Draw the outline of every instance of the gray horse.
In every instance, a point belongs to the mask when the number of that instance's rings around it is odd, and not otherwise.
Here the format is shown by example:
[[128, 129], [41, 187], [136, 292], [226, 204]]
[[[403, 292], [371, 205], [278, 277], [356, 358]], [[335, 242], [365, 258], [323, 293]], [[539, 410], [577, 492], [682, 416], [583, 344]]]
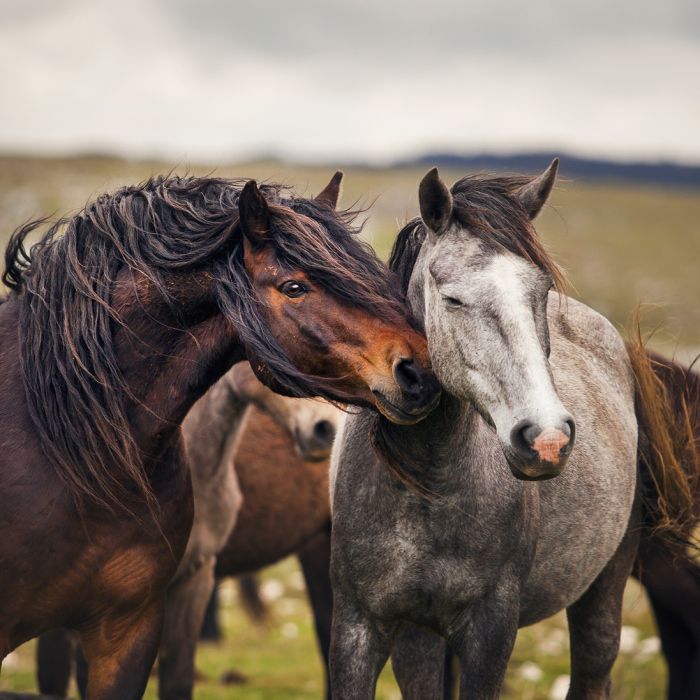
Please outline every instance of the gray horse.
[[433, 367], [445, 390], [440, 405], [427, 419], [412, 427], [390, 426], [362, 410], [348, 416], [335, 442], [331, 475], [334, 614], [331, 654], [331, 684], [335, 700], [372, 698], [378, 674], [394, 646], [394, 667], [405, 697], [440, 697], [442, 648], [435, 632], [445, 639], [461, 662], [461, 698], [498, 698], [518, 627], [534, 623], [566, 608], [569, 620], [572, 662], [570, 698], [607, 698], [610, 691], [610, 671], [618, 651], [623, 590], [637, 549], [639, 513], [636, 484], [638, 430], [635, 376], [625, 344], [610, 322], [588, 307], [553, 290], [561, 278], [530, 224], [548, 198], [556, 176], [556, 161], [539, 178], [464, 178], [448, 190], [434, 169], [422, 181], [419, 194], [422, 221], [414, 220], [399, 234], [391, 261], [427, 334]]

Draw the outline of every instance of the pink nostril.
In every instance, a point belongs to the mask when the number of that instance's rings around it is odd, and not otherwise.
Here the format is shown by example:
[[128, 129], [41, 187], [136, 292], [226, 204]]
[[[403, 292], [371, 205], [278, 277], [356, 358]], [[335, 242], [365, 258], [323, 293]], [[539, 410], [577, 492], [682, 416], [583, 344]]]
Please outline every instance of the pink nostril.
[[548, 428], [541, 432], [532, 443], [532, 449], [538, 456], [541, 461], [556, 465], [561, 461], [562, 456], [561, 451], [568, 446], [571, 438], [561, 431], [553, 428]]

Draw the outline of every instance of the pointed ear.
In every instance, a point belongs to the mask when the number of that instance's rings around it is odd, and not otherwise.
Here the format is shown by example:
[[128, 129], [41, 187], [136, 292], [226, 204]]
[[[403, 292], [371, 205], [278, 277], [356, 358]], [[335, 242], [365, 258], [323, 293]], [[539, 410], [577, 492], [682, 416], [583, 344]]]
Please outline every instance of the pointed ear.
[[517, 189], [514, 193], [515, 198], [519, 201], [532, 220], [536, 217], [549, 197], [556, 178], [559, 163], [559, 159], [555, 158], [549, 166], [543, 173], [526, 184]]
[[315, 197], [315, 201], [322, 203], [328, 206], [332, 209], [335, 209], [339, 200], [343, 175], [343, 171], [336, 171], [330, 181], [322, 191]]
[[263, 243], [269, 231], [270, 225], [270, 216], [268, 203], [254, 180], [250, 180], [246, 183], [241, 192], [238, 202], [240, 226], [246, 238], [255, 246]]
[[435, 233], [440, 234], [444, 232], [449, 224], [452, 213], [453, 205], [452, 195], [444, 182], [440, 179], [437, 168], [433, 168], [423, 178], [419, 187], [419, 202], [421, 217], [426, 226]]

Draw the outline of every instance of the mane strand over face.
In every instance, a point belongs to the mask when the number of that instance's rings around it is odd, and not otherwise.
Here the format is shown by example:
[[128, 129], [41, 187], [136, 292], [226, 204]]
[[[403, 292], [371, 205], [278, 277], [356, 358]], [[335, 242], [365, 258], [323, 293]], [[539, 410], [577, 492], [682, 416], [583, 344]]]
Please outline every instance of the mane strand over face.
[[[389, 321], [405, 322], [406, 314], [403, 298], [387, 269], [368, 244], [358, 238], [359, 229], [352, 227], [355, 213], [351, 211], [336, 212], [324, 204], [308, 199], [294, 198], [270, 208], [276, 222], [272, 240], [277, 261], [283, 269], [300, 269], [326, 292], [348, 305]], [[219, 303], [224, 313], [235, 325], [243, 342], [254, 354], [255, 366], [262, 364], [276, 391], [297, 397], [320, 396], [335, 402], [349, 400], [350, 396], [329, 388], [333, 381], [302, 373], [293, 366], [271, 332], [243, 265], [242, 243], [240, 239], [233, 248], [227, 264], [219, 267], [215, 275], [219, 284]], [[228, 280], [232, 272], [237, 277], [234, 285]]]
[[[242, 235], [238, 221], [238, 200], [244, 181], [215, 178], [158, 177], [98, 198], [75, 217], [54, 223], [27, 254], [26, 241], [44, 221], [31, 222], [15, 231], [7, 246], [3, 280], [20, 303], [20, 359], [29, 410], [44, 451], [79, 506], [85, 498], [110, 511], [129, 510], [134, 501], [154, 503], [143, 456], [135, 443], [126, 412], [127, 401], [135, 399], [122, 374], [113, 343], [114, 326], [125, 324], [112, 304], [115, 278], [123, 268], [148, 279], [176, 319], [181, 318], [181, 303], [167, 283], [167, 274], [206, 270], [213, 278], [216, 303], [247, 346], [265, 365], [277, 384], [298, 395], [329, 394], [318, 378], [304, 375], [292, 365], [266, 325], [264, 309], [253, 288], [244, 265]], [[269, 241], [281, 264], [299, 268], [331, 294], [352, 305], [391, 317], [403, 316], [401, 297], [391, 286], [386, 269], [355, 235], [351, 212], [335, 212], [325, 204], [293, 197], [281, 185], [267, 184], [260, 187], [273, 212]]]
[[556, 289], [561, 291], [566, 283], [562, 272], [547, 251], [538, 236], [529, 215], [514, 193], [532, 179], [528, 177], [514, 176], [486, 177], [471, 176], [460, 179], [452, 188], [454, 200], [454, 215], [459, 223], [482, 242], [488, 248], [495, 250], [506, 250], [523, 258], [550, 275]]

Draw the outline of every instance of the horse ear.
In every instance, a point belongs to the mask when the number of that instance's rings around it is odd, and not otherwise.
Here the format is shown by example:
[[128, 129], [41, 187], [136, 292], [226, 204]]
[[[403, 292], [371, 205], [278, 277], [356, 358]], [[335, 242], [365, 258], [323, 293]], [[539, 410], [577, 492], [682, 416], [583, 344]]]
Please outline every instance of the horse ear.
[[315, 197], [315, 201], [327, 205], [332, 209], [336, 208], [340, 196], [343, 173], [342, 171], [336, 171], [330, 181], [322, 191]]
[[439, 176], [437, 168], [433, 168], [423, 178], [419, 187], [419, 206], [422, 220], [429, 229], [438, 234], [444, 232], [449, 224], [453, 207], [453, 201], [451, 193]]
[[544, 172], [516, 190], [514, 193], [515, 198], [519, 201], [532, 220], [538, 215], [549, 196], [553, 187], [556, 178], [559, 162], [559, 158], [555, 158]]
[[270, 215], [268, 203], [254, 180], [250, 180], [245, 185], [240, 195], [238, 205], [240, 226], [246, 238], [253, 244], [261, 244], [265, 239], [270, 227]]

